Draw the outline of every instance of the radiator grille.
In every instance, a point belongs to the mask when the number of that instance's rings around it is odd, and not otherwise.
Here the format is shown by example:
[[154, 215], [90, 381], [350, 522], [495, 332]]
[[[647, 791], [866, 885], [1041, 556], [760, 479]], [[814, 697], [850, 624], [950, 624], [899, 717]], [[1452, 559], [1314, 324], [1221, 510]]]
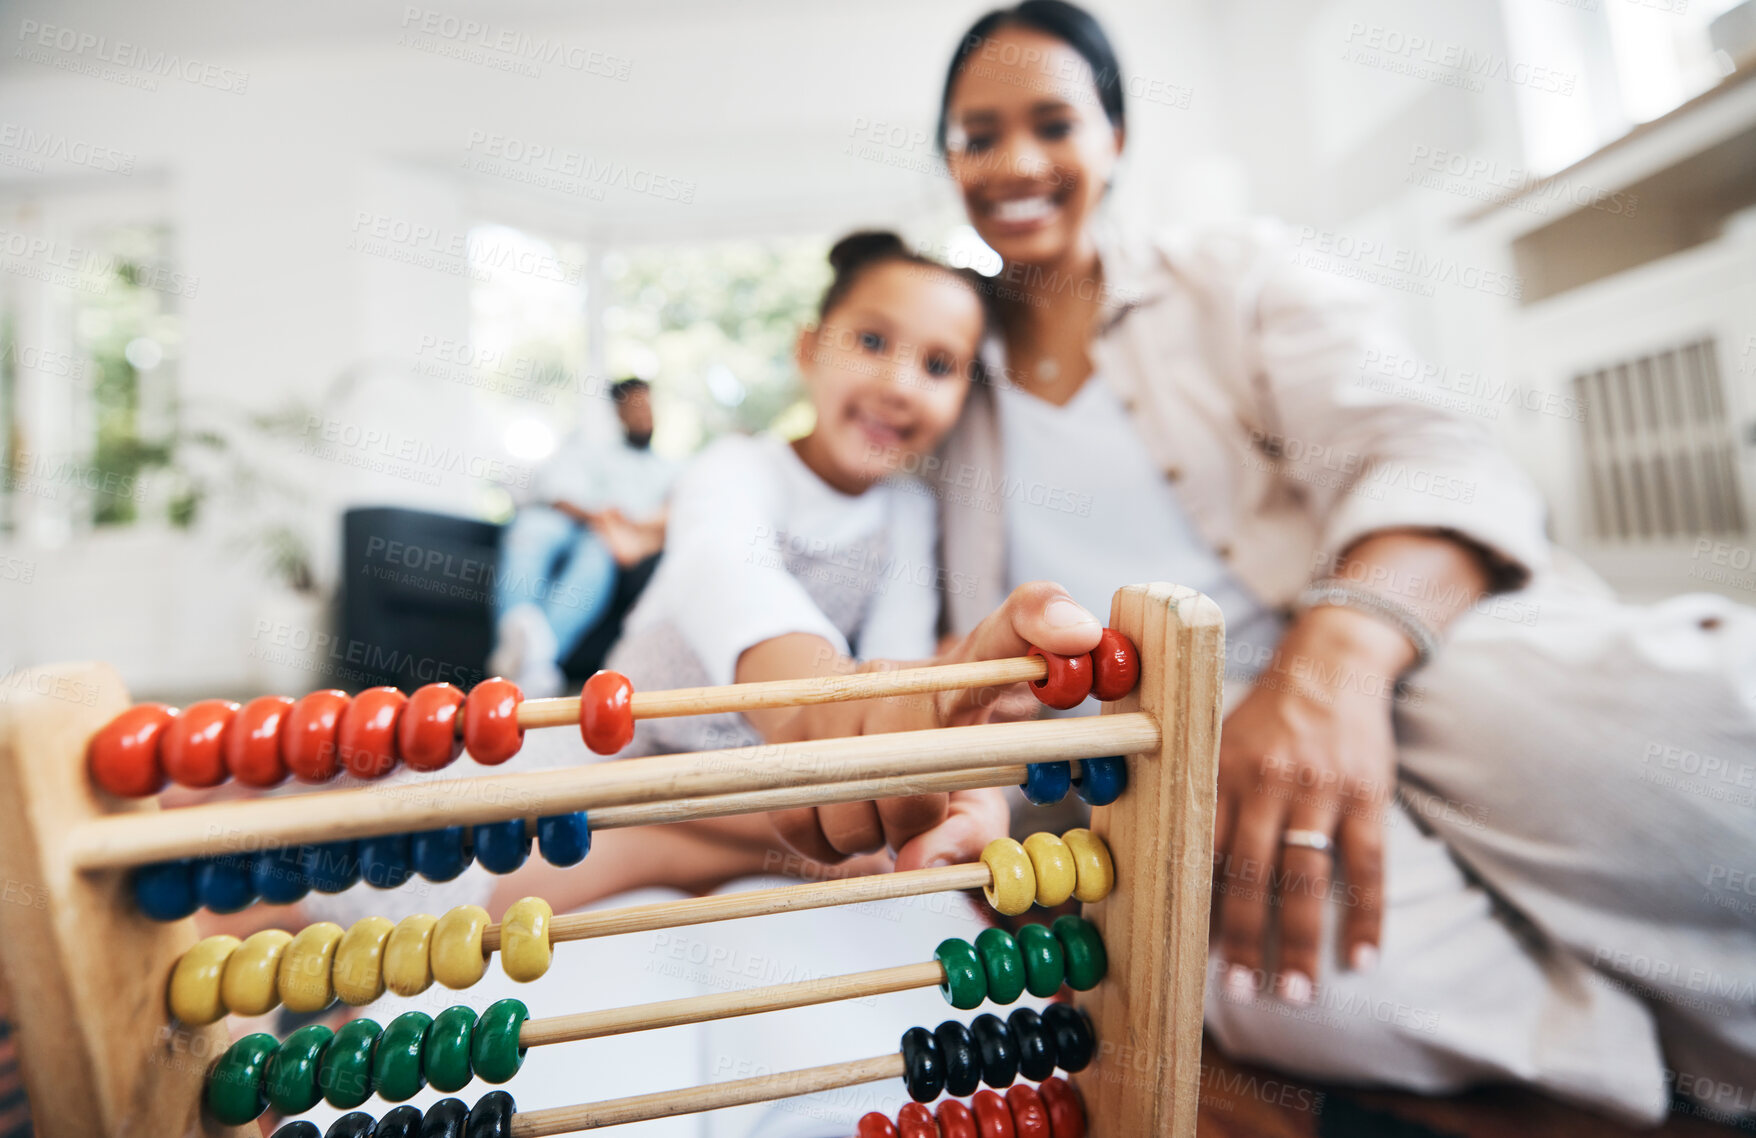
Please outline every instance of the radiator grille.
[[1593, 537], [1609, 543], [1649, 543], [1708, 534], [1743, 534], [1748, 526], [1736, 469], [1735, 439], [1727, 412], [1713, 339], [1705, 338], [1574, 376], [1575, 394], [1587, 410], [1582, 427], [1591, 512], [1588, 526]]

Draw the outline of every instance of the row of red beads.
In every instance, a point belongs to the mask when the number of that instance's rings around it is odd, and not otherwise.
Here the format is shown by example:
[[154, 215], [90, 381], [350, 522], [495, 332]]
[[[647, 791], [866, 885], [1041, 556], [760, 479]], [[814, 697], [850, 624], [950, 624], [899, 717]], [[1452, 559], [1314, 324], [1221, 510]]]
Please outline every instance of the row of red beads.
[[1030, 687], [1041, 703], [1057, 709], [1068, 709], [1076, 706], [1090, 694], [1105, 702], [1117, 700], [1134, 690], [1139, 678], [1139, 663], [1135, 646], [1125, 635], [1114, 629], [1106, 629], [1102, 633], [1098, 647], [1088, 654], [1077, 656], [1060, 656], [1032, 646], [1027, 655], [1042, 657], [1048, 665], [1048, 672], [1044, 679], [1031, 683]]
[[113, 796], [140, 797], [158, 793], [168, 780], [190, 788], [213, 787], [230, 777], [252, 787], [275, 787], [290, 775], [310, 784], [329, 781], [343, 771], [368, 780], [382, 777], [399, 765], [422, 771], [439, 770], [454, 761], [465, 747], [478, 762], [498, 765], [517, 753], [524, 741], [516, 711], [524, 696], [508, 679], [482, 680], [468, 695], [450, 683], [428, 684], [407, 697], [394, 687], [373, 687], [352, 696], [337, 690], [317, 690], [298, 699], [265, 695], [242, 705], [226, 700], [202, 700], [180, 711], [159, 703], [138, 704], [117, 716], [93, 737], [87, 754], [93, 781]]
[[1072, 1086], [1058, 1077], [1050, 1077], [1034, 1088], [1023, 1082], [1009, 1087], [1003, 1097], [991, 1090], [978, 1091], [966, 1105], [955, 1098], [941, 1100], [935, 1113], [919, 1102], [906, 1103], [893, 1123], [881, 1113], [871, 1112], [860, 1120], [856, 1138], [1084, 1138], [1087, 1131], [1084, 1107]]

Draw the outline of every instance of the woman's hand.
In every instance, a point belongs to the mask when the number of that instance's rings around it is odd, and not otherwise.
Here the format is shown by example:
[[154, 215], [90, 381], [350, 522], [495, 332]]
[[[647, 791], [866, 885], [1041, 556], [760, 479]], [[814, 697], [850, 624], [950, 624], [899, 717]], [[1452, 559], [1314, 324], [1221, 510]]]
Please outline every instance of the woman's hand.
[[[1274, 912], [1279, 915], [1278, 995], [1292, 1003], [1307, 1004], [1314, 994], [1325, 909], [1339, 903], [1342, 956], [1356, 970], [1367, 970], [1377, 958], [1382, 890], [1383, 811], [1394, 787], [1396, 756], [1391, 717], [1395, 677], [1412, 661], [1413, 649], [1400, 633], [1365, 614], [1327, 606], [1307, 611], [1291, 629], [1252, 692], [1226, 717], [1221, 737], [1218, 812], [1215, 836], [1217, 940], [1227, 966], [1225, 994], [1236, 999], [1253, 999]], [[1328, 840], [1328, 851], [1286, 842], [1289, 834], [1317, 846]]]
[[[974, 861], [988, 841], [1006, 832], [1009, 813], [1000, 789], [982, 789], [781, 811], [770, 816], [781, 842], [807, 856], [828, 862], [886, 847], [897, 851], [897, 869]], [[985, 723], [994, 704], [1008, 688], [950, 690], [930, 695], [812, 706], [779, 713], [750, 713], [751, 722], [771, 741], [873, 734]], [[1079, 654], [1095, 648], [1103, 625], [1057, 585], [1040, 581], [1016, 588], [1001, 607], [966, 637], [930, 663], [943, 664], [1021, 656], [1033, 645], [1062, 654]], [[747, 663], [769, 672], [774, 662], [751, 661], [752, 654], [788, 651], [784, 637], [749, 650], [740, 661], [738, 678], [745, 681]]]

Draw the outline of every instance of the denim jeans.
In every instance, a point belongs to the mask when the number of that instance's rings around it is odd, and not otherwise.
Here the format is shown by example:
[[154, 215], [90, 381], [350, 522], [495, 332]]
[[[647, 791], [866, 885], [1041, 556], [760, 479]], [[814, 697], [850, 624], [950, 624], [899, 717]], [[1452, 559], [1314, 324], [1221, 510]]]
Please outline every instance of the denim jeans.
[[590, 529], [546, 505], [522, 508], [502, 536], [500, 571], [495, 590], [496, 618], [519, 604], [535, 604], [543, 613], [558, 640], [557, 664], [566, 659], [604, 615], [616, 588], [618, 566], [605, 545]]

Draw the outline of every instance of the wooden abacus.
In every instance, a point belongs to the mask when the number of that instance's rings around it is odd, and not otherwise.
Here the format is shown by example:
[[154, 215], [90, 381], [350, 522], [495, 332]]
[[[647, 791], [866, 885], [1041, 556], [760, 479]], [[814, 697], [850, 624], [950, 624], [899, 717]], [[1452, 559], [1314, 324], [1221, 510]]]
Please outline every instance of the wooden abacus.
[[[1114, 599], [1110, 624], [1138, 648], [1139, 685], [1089, 718], [986, 725], [666, 756], [398, 788], [350, 789], [162, 810], [149, 798], [122, 800], [93, 787], [86, 756], [93, 736], [128, 705], [119, 677], [102, 665], [68, 665], [21, 674], [0, 706], [0, 876], [0, 959], [39, 1135], [255, 1134], [203, 1108], [215, 1055], [229, 1054], [223, 1021], [197, 1025], [173, 1017], [166, 993], [174, 970], [200, 956], [193, 920], [150, 921], [135, 904], [128, 869], [171, 859], [230, 854], [241, 834], [264, 844], [326, 842], [583, 810], [597, 829], [1022, 783], [1032, 765], [1126, 757], [1127, 791], [1094, 811], [1091, 831], [1113, 859], [1115, 892], [1086, 908], [1104, 981], [1073, 993], [1097, 1042], [1072, 1078], [1095, 1136], [1193, 1138], [1199, 1077], [1224, 623], [1214, 602], [1191, 589], [1162, 584], [1125, 587]], [[524, 914], [519, 943], [552, 941], [950, 890], [1007, 888], [988, 862], [825, 882], [568, 917]], [[593, 1104], [515, 1113], [502, 1092], [500, 1134], [542, 1136], [797, 1095], [904, 1076], [913, 1092], [926, 1075], [909, 1055], [896, 1055]], [[511, 1026], [519, 1047], [940, 984], [951, 999], [954, 963], [939, 959], [853, 976], [524, 1023]], [[1047, 680], [1057, 660], [1032, 656], [1009, 660], [635, 697], [633, 714], [685, 714]], [[1040, 1094], [1014, 1087], [1015, 1110], [1071, 1110], [1066, 1085], [1049, 1079]], [[484, 957], [512, 936], [512, 915], [502, 927], [465, 919]], [[579, 706], [526, 707], [519, 724], [570, 722]], [[1080, 1028], [1061, 1013], [1054, 1030]]]

